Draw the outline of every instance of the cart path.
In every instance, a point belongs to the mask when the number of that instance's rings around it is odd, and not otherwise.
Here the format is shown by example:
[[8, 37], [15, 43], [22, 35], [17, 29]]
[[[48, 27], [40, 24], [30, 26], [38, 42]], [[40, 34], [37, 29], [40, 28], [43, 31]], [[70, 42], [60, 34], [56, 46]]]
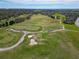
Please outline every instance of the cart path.
[[28, 35], [28, 32], [26, 31], [20, 31], [12, 29], [9, 29], [13, 32], [22, 32], [23, 34], [17, 43], [10, 47], [2, 48], [0, 48], [0, 51], [5, 51], [10, 50], [18, 46], [23, 42], [26, 35]]

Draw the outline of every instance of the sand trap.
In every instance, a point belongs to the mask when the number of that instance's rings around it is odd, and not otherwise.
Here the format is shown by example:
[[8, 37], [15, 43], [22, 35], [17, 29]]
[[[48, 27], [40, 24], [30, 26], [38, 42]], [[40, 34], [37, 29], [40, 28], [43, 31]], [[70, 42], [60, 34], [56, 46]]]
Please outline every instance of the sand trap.
[[37, 45], [38, 43], [34, 40], [36, 39], [30, 39], [30, 41], [29, 45], [34, 46], [32, 45]]
[[32, 35], [28, 35], [28, 38], [32, 38], [34, 36]]

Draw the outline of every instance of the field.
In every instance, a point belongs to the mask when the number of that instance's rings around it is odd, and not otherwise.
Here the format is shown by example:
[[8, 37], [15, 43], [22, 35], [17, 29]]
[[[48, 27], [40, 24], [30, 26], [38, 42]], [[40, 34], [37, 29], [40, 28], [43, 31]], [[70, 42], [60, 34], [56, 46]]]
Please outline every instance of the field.
[[75, 26], [77, 25], [72, 25], [64, 24], [66, 29], [74, 30], [79, 31], [79, 27]]
[[52, 29], [53, 30], [60, 28], [61, 28], [61, 24], [59, 24], [59, 21], [55, 21], [55, 20], [47, 16], [46, 16], [39, 14], [37, 15], [33, 15], [30, 20], [25, 19], [27, 20], [26, 21], [21, 23], [16, 24], [10, 27], [11, 28], [23, 30], [32, 31], [40, 31], [43, 30], [41, 31], [50, 30]]
[[[35, 36], [37, 39], [39, 43], [41, 42], [42, 44], [38, 44], [34, 46], [29, 46], [30, 39], [29, 41], [28, 35], [26, 35], [23, 42], [17, 47], [8, 51], [0, 52], [0, 58], [3, 59], [79, 59], [79, 36], [78, 38], [79, 34], [79, 28], [74, 25], [69, 25], [61, 23], [60, 22], [59, 18], [58, 20], [56, 20], [44, 15], [38, 14], [39, 15], [34, 15], [30, 18], [32, 19], [27, 20], [27, 18], [24, 22], [16, 24], [15, 24], [6, 28], [10, 29], [12, 28], [16, 30], [26, 31], [33, 32], [29, 34], [35, 35]], [[11, 42], [13, 42], [10, 45], [10, 46], [12, 45], [22, 36], [21, 33], [10, 32], [5, 30], [1, 30], [0, 28], [0, 47], [3, 47], [1, 46], [5, 47], [6, 46], [7, 48], [7, 44], [9, 47], [9, 44], [6, 43]], [[63, 30], [63, 25], [66, 28], [64, 29]], [[67, 29], [71, 30], [69, 31], [65, 30]], [[2, 44], [6, 44], [5, 46]]]
[[[30, 41], [26, 38], [28, 37], [26, 37], [24, 42], [18, 47], [12, 50], [4, 52], [3, 54], [1, 51], [0, 56], [0, 58], [3, 59], [79, 59], [79, 53], [78, 55], [79, 50], [78, 52], [79, 48], [78, 50], [79, 46], [79, 45], [77, 45], [79, 41], [78, 38], [79, 33], [72, 32], [74, 33], [71, 32], [65, 32], [61, 31], [63, 32], [49, 33], [50, 34], [46, 33], [41, 33], [39, 34], [41, 39], [45, 39], [43, 42], [45, 43], [43, 45], [39, 45], [31, 47], [28, 46], [28, 41]], [[71, 37], [71, 33], [72, 33], [73, 37]]]
[[8, 47], [16, 43], [19, 39], [22, 34], [23, 33], [16, 33], [9, 31], [8, 31], [4, 29], [0, 29], [0, 47]]

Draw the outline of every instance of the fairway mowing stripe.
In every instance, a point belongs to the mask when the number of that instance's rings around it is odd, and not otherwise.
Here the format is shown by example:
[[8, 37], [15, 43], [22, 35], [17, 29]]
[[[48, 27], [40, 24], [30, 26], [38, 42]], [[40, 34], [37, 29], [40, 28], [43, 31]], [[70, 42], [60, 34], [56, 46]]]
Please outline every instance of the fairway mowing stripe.
[[2, 48], [0, 48], [1, 53], [3, 51], [5, 51], [10, 50], [18, 46], [23, 42], [26, 35], [29, 34], [27, 31], [20, 31], [12, 29], [11, 30], [11, 31], [16, 32], [23, 32], [24, 33], [22, 37], [21, 37], [17, 43], [10, 47]]

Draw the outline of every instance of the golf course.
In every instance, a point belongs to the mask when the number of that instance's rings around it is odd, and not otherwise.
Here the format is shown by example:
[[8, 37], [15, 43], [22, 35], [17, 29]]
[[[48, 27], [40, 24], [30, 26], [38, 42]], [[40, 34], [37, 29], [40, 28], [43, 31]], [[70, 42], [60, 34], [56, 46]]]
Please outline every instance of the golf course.
[[[0, 58], [3, 59], [79, 59], [79, 27], [78, 27], [74, 24], [72, 25], [68, 24], [64, 24], [63, 21], [62, 14], [60, 18], [62, 19], [54, 19], [48, 16], [40, 14], [33, 14], [30, 19], [24, 18], [25, 20], [23, 22], [17, 23], [14, 24], [3, 28], [0, 28]], [[29, 45], [31, 38], [27, 37], [30, 35], [33, 35], [32, 39], [35, 39], [37, 43], [36, 45]], [[28, 15], [26, 14], [24, 15], [18, 16], [20, 17], [24, 17]]]

